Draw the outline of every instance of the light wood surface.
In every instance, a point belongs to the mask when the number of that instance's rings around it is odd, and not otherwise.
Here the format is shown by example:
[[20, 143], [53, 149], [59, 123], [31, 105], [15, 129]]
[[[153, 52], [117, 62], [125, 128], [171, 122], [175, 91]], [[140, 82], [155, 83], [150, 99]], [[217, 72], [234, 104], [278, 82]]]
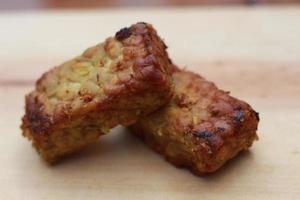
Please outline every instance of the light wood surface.
[[[15, 199], [43, 200], [111, 199], [157, 199], [282, 199], [300, 199], [300, 48], [300, 7], [245, 8], [241, 7], [211, 8], [193, 8], [181, 9], [174, 8], [166, 9], [143, 9], [71, 11], [56, 11], [29, 13], [0, 13], [0, 29], [0, 131], [1, 135], [0, 146], [0, 199], [6, 200]], [[259, 127], [260, 140], [252, 147], [250, 152], [244, 153], [228, 163], [223, 169], [213, 175], [198, 177], [185, 170], [176, 168], [169, 164], [121, 127], [116, 128], [108, 135], [101, 138], [98, 143], [52, 167], [41, 161], [28, 142], [21, 135], [19, 127], [24, 105], [24, 95], [32, 89], [34, 81], [46, 70], [79, 53], [87, 47], [101, 41], [123, 26], [132, 24], [137, 21], [147, 21], [153, 23], [168, 45], [170, 54], [174, 62], [200, 73], [223, 89], [230, 91], [232, 95], [247, 101], [260, 113], [261, 120]]]

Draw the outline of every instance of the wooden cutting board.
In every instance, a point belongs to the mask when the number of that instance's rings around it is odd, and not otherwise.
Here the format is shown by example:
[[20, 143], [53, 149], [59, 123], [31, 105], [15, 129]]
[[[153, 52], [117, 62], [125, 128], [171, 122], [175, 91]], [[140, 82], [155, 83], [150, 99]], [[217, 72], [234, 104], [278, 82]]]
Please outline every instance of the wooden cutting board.
[[[15, 199], [45, 200], [117, 199], [147, 199], [151, 200], [182, 199], [300, 199], [300, 40], [300, 7], [253, 7], [249, 8], [239, 7], [212, 7], [192, 8], [188, 7], [183, 9], [175, 8], [146, 8], [107, 10], [28, 12], [0, 13], [0, 130], [1, 134], [0, 147], [0, 199], [6, 200]], [[34, 81], [46, 70], [78, 54], [87, 47], [101, 41], [122, 27], [129, 25], [138, 21], [152, 22], [160, 34], [165, 39], [174, 62], [200, 73], [223, 89], [230, 91], [232, 95], [249, 102], [260, 114], [259, 134], [260, 140], [254, 144], [250, 151], [240, 155], [215, 174], [202, 177], [198, 177], [183, 169], [177, 169], [147, 147], [121, 127], [116, 128], [108, 135], [101, 138], [98, 143], [52, 167], [45, 164], [22, 136], [19, 127], [24, 105], [24, 95], [32, 90]]]

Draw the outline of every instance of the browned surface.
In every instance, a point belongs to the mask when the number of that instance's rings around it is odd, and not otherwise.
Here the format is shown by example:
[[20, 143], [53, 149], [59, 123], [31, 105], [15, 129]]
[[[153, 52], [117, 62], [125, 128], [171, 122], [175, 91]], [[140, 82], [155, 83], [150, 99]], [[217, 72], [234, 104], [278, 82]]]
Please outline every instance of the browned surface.
[[154, 149], [165, 156], [167, 160], [180, 167], [187, 167], [197, 174], [213, 172], [220, 168], [225, 162], [234, 157], [242, 150], [246, 150], [256, 138], [256, 132], [259, 119], [258, 115], [247, 103], [229, 96], [229, 94], [217, 88], [213, 83], [208, 81], [196, 74], [186, 71], [177, 70], [173, 75], [175, 90], [173, 99], [168, 105], [150, 115], [144, 117], [131, 127], [134, 133], [139, 136]]
[[[86, 145], [97, 141], [98, 136], [108, 132], [112, 128], [120, 124], [126, 126], [132, 124], [140, 117], [155, 110], [168, 102], [172, 93], [172, 84], [169, 71], [169, 59], [165, 50], [166, 46], [157, 35], [151, 24], [139, 23], [127, 28], [121, 29], [114, 38], [109, 38], [102, 44], [89, 48], [80, 56], [48, 71], [37, 81], [35, 90], [26, 96], [25, 108], [26, 112], [22, 123], [23, 135], [31, 139], [34, 146], [44, 159], [51, 162], [64, 155], [79, 149]], [[74, 84], [79, 85], [80, 89], [74, 88]], [[81, 75], [82, 71], [86, 76]]]

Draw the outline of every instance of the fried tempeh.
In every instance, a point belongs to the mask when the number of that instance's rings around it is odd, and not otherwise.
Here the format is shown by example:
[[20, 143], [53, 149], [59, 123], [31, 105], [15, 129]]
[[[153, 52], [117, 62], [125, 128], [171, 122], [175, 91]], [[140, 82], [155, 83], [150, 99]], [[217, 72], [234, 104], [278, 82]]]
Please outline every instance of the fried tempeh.
[[253, 110], [247, 103], [232, 97], [228, 93], [219, 89], [211, 82], [207, 81], [197, 74], [174, 67], [174, 71], [173, 77], [175, 88], [174, 96], [170, 103], [166, 106], [150, 115], [144, 117], [135, 124], [130, 127], [133, 132], [145, 141], [151, 148], [164, 155], [167, 160], [179, 167], [187, 167], [197, 174], [201, 174], [215, 171], [222, 166], [225, 162], [234, 157], [241, 151], [248, 149], [257, 138], [256, 132], [259, 120], [258, 113]]
[[88, 144], [97, 141], [99, 136], [106, 133], [112, 128], [119, 124], [127, 126], [135, 122], [139, 117], [152, 112], [168, 102], [172, 95], [172, 82], [169, 67], [170, 62], [166, 50], [166, 46], [149, 23], [137, 23], [128, 28], [123, 28], [113, 37], [109, 37], [102, 43], [87, 49], [83, 54], [58, 66], [47, 72], [37, 81], [35, 90], [26, 96], [25, 114], [22, 120], [23, 135], [31, 140], [33, 145], [44, 159], [49, 162], [54, 162], [59, 158], [82, 148]]

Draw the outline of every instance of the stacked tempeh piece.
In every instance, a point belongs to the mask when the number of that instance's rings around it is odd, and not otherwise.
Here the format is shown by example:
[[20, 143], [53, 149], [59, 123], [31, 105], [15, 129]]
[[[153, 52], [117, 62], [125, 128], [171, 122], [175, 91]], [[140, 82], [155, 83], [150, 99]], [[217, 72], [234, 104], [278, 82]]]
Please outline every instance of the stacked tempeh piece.
[[151, 147], [161, 153], [171, 162], [178, 166], [190, 167], [197, 174], [215, 171], [240, 151], [248, 148], [257, 137], [256, 132], [259, 119], [257, 114], [248, 104], [232, 97], [198, 75], [188, 71], [180, 69], [171, 62], [166, 51], [166, 46], [149, 23], [137, 23], [128, 28], [123, 28], [112, 37], [108, 38], [102, 43], [87, 49], [83, 54], [56, 67], [47, 72], [37, 81], [35, 90], [26, 96], [25, 107], [26, 112], [22, 120], [23, 135], [31, 140], [33, 145], [44, 159], [51, 163], [66, 155], [79, 150], [91, 143], [97, 142], [99, 136], [108, 133], [110, 129], [118, 125], [129, 127], [132, 132], [139, 136]]

